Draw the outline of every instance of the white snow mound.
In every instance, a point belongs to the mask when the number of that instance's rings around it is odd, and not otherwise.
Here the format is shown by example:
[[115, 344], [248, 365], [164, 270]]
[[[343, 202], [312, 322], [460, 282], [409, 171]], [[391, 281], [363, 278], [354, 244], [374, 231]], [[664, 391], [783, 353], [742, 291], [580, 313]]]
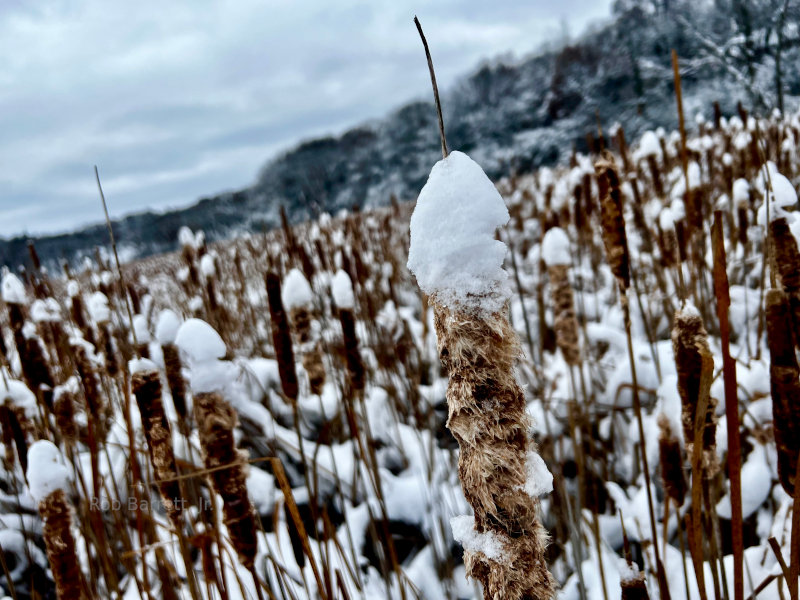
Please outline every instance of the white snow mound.
[[461, 152], [454, 151], [446, 158], [435, 164], [419, 196], [410, 223], [410, 248], [407, 266], [415, 275], [420, 287], [425, 293], [436, 296], [439, 301], [450, 308], [458, 306], [482, 309], [492, 312], [501, 309], [510, 292], [507, 281], [508, 276], [502, 267], [506, 252], [505, 244], [495, 239], [495, 231], [509, 221], [509, 214], [500, 194], [478, 164]]

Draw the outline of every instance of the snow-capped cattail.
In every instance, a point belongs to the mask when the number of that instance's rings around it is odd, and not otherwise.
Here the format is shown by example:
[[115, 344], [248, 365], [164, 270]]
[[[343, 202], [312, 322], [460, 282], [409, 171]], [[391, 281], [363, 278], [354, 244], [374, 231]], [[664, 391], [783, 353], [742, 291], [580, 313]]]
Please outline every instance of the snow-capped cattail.
[[161, 347], [165, 366], [165, 374], [174, 406], [179, 418], [179, 425], [183, 431], [188, 415], [186, 400], [186, 384], [182, 374], [182, 366], [178, 348], [174, 343], [181, 321], [177, 314], [166, 308], [159, 315], [156, 325], [155, 336]]
[[67, 283], [67, 291], [70, 298], [70, 316], [72, 321], [81, 332], [85, 340], [94, 345], [96, 345], [95, 337], [91, 327], [89, 325], [86, 316], [86, 309], [80, 291], [80, 287], [77, 281], [70, 279]]
[[781, 289], [770, 289], [766, 296], [767, 339], [770, 352], [770, 376], [773, 413], [773, 425], [778, 457], [778, 471], [781, 484], [788, 494], [794, 495], [798, 458], [800, 454], [800, 371], [794, 349], [794, 342], [791, 330], [786, 326], [790, 321], [790, 306], [788, 297]]
[[85, 397], [88, 418], [94, 422], [96, 428], [95, 436], [102, 440], [105, 436], [107, 419], [109, 415], [110, 408], [100, 391], [97, 379], [96, 368], [84, 343], [75, 343], [73, 347], [76, 367], [79, 374]]
[[157, 484], [168, 515], [174, 523], [179, 524], [183, 506], [183, 495], [177, 475], [176, 463], [172, 446], [171, 429], [163, 406], [161, 380], [156, 366], [146, 358], [131, 361], [129, 368], [131, 375], [131, 390], [135, 397], [141, 416], [143, 429], [147, 443], [155, 480]]
[[627, 571], [620, 574], [621, 596], [621, 600], [649, 600], [649, 594], [647, 589], [645, 577], [644, 573], [640, 571], [633, 565], [628, 565]]
[[460, 446], [459, 475], [464, 493], [475, 514], [466, 526], [453, 522], [455, 535], [464, 544], [466, 573], [482, 582], [486, 600], [535, 598], [545, 600], [555, 596], [555, 580], [549, 572], [544, 551], [549, 539], [538, 517], [538, 495], [547, 492], [547, 470], [528, 436], [529, 425], [524, 394], [515, 377], [514, 365], [521, 352], [519, 341], [507, 318], [508, 274], [501, 268], [507, 247], [495, 238], [495, 231], [510, 219], [500, 194], [479, 166], [463, 153], [455, 152], [436, 164], [420, 194], [411, 221], [411, 242], [408, 265], [433, 307], [439, 357], [449, 376], [447, 392], [449, 427]]
[[246, 453], [236, 450], [234, 438], [234, 429], [237, 423], [236, 411], [216, 392], [201, 392], [194, 395], [195, 418], [198, 424], [200, 440], [204, 455], [205, 465], [208, 470], [215, 490], [223, 498], [223, 520], [229, 532], [231, 542], [236, 551], [240, 561], [246, 568], [253, 570], [257, 547], [257, 528], [253, 507], [247, 493], [245, 468], [247, 458]]
[[31, 494], [38, 505], [39, 513], [43, 521], [43, 533], [48, 559], [55, 584], [56, 594], [59, 600], [80, 600], [86, 597], [83, 578], [76, 553], [76, 544], [71, 529], [72, 522], [71, 511], [65, 491], [69, 488], [70, 474], [56, 446], [49, 441], [41, 440], [31, 446], [29, 454], [30, 461], [27, 476]]
[[702, 399], [708, 398], [706, 414], [701, 417], [704, 422], [702, 441], [703, 460], [702, 464], [705, 476], [712, 477], [717, 471], [719, 466], [716, 456], [716, 430], [717, 418], [715, 412], [717, 402], [710, 394], [714, 363], [708, 342], [708, 336], [699, 313], [694, 306], [688, 304], [676, 312], [672, 333], [673, 348], [678, 378], [678, 389], [682, 404], [682, 421], [684, 438], [690, 461], [694, 449], [694, 434], [698, 408]]
[[565, 232], [559, 228], [552, 228], [545, 234], [542, 244], [542, 257], [547, 265], [551, 297], [553, 305], [554, 325], [556, 336], [556, 343], [561, 350], [567, 364], [572, 366], [579, 365], [581, 359], [578, 333], [579, 329], [574, 306], [573, 290], [568, 276], [571, 260], [569, 241]]
[[106, 370], [110, 376], [114, 377], [119, 371], [119, 367], [116, 350], [114, 346], [111, 330], [111, 314], [108, 301], [108, 297], [100, 291], [93, 293], [89, 300], [88, 307], [90, 315], [96, 326], [98, 332], [97, 349], [103, 352]]
[[687, 490], [687, 484], [683, 469], [683, 459], [680, 441], [675, 432], [673, 431], [668, 417], [662, 413], [658, 418], [659, 434], [659, 453], [662, 481], [666, 495], [674, 500], [676, 506], [682, 506]]
[[270, 314], [273, 344], [279, 369], [279, 374], [284, 395], [292, 402], [297, 401], [298, 391], [298, 384], [296, 372], [294, 355], [288, 321], [281, 299], [281, 281], [277, 273], [271, 271], [266, 274], [266, 284]]
[[626, 291], [630, 285], [629, 255], [619, 178], [615, 161], [612, 154], [605, 150], [600, 159], [595, 163], [600, 199], [602, 234], [606, 253], [607, 261], [619, 283], [621, 290]]
[[75, 408], [77, 385], [77, 381], [73, 376], [64, 384], [57, 387], [54, 391], [53, 413], [55, 417], [57, 427], [64, 440], [69, 444], [76, 442], [79, 436], [79, 432], [75, 419]]
[[289, 316], [298, 350], [301, 355], [302, 364], [308, 376], [310, 389], [313, 394], [321, 394], [325, 382], [326, 376], [322, 353], [318, 336], [315, 332], [312, 312], [313, 292], [305, 276], [297, 269], [292, 269], [284, 279], [282, 290], [282, 299], [284, 307], [289, 311]]
[[663, 184], [657, 158], [658, 155], [663, 154], [659, 140], [655, 133], [651, 131], [646, 131], [641, 137], [639, 152], [646, 159], [657, 197], [663, 197], [664, 193]]
[[334, 277], [332, 284], [332, 291], [342, 329], [343, 340], [350, 384], [354, 390], [363, 390], [365, 385], [365, 368], [360, 353], [358, 339], [355, 328], [355, 318], [354, 314], [355, 300], [351, 278], [344, 270], [339, 270]]

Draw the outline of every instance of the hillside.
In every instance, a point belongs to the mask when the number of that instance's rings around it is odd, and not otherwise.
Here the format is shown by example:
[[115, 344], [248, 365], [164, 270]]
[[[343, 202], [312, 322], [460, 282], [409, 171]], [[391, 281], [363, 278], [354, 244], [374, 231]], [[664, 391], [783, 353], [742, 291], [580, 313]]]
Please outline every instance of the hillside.
[[[693, 2], [619, 0], [615, 5], [613, 21], [556, 50], [513, 61], [492, 61], [481, 65], [442, 96], [449, 146], [470, 153], [493, 179], [565, 160], [573, 148], [586, 149], [586, 133], [621, 122], [630, 138], [655, 127], [674, 127], [676, 119], [669, 48], [681, 55], [684, 101], [688, 116], [701, 112], [710, 117], [714, 100], [725, 115], [735, 114], [738, 102], [759, 115], [775, 107], [795, 105], [800, 94], [800, 60], [797, 8], [792, 3], [758, 2]], [[284, 206], [293, 222], [344, 208], [387, 205], [391, 197], [414, 200], [439, 152], [433, 107], [429, 102], [415, 101], [401, 107], [382, 120], [356, 126], [340, 136], [305, 141], [266, 164], [251, 187], [206, 198], [189, 208], [161, 214], [149, 212], [130, 216], [115, 223], [115, 233], [128, 258], [139, 257], [176, 249], [178, 229], [183, 225], [204, 230], [210, 241], [273, 227], [279, 222], [279, 206]], [[74, 263], [108, 241], [105, 226], [93, 226], [74, 233], [38, 238], [35, 243], [44, 262], [52, 267], [62, 258]], [[0, 241], [0, 264], [26, 264], [26, 237]]]

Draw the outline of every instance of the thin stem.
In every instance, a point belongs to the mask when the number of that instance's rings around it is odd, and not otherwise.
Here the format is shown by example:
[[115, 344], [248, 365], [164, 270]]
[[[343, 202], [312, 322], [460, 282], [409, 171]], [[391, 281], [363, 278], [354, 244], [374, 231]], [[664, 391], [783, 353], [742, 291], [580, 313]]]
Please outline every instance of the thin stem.
[[415, 15], [414, 21], [423, 44], [430, 74], [438, 120], [439, 131], [443, 158], [447, 158], [449, 153], [446, 141], [444, 125], [441, 104], [432, 60], [427, 41], [422, 29], [420, 22]]
[[119, 278], [120, 295], [124, 300], [129, 320], [131, 333], [133, 338], [135, 353], [139, 354], [138, 348], [139, 346], [133, 321], [133, 316], [123, 277], [112, 227], [107, 208], [107, 204], [104, 195], [100, 180], [97, 166], [95, 164], [94, 171], [97, 185], [103, 207], [113, 253]]

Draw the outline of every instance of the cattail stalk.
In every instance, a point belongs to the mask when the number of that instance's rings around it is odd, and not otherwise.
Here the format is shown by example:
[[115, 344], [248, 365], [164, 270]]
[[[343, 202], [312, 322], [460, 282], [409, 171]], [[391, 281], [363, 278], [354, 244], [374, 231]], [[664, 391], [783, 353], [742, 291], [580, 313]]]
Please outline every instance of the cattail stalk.
[[278, 364], [281, 383], [284, 395], [293, 403], [297, 401], [298, 391], [298, 383], [295, 368], [295, 362], [288, 320], [281, 300], [281, 283], [279, 275], [273, 271], [266, 274], [266, 285], [271, 321], [273, 343]]
[[606, 150], [595, 164], [600, 198], [602, 235], [608, 263], [617, 280], [624, 320], [631, 373], [633, 403], [637, 421], [640, 441], [640, 454], [644, 475], [652, 540], [661, 600], [669, 600], [670, 596], [664, 568], [660, 557], [655, 514], [650, 486], [650, 477], [640, 397], [636, 372], [630, 318], [630, 311], [627, 291], [630, 286], [630, 261], [621, 195], [619, 176], [613, 155]]

